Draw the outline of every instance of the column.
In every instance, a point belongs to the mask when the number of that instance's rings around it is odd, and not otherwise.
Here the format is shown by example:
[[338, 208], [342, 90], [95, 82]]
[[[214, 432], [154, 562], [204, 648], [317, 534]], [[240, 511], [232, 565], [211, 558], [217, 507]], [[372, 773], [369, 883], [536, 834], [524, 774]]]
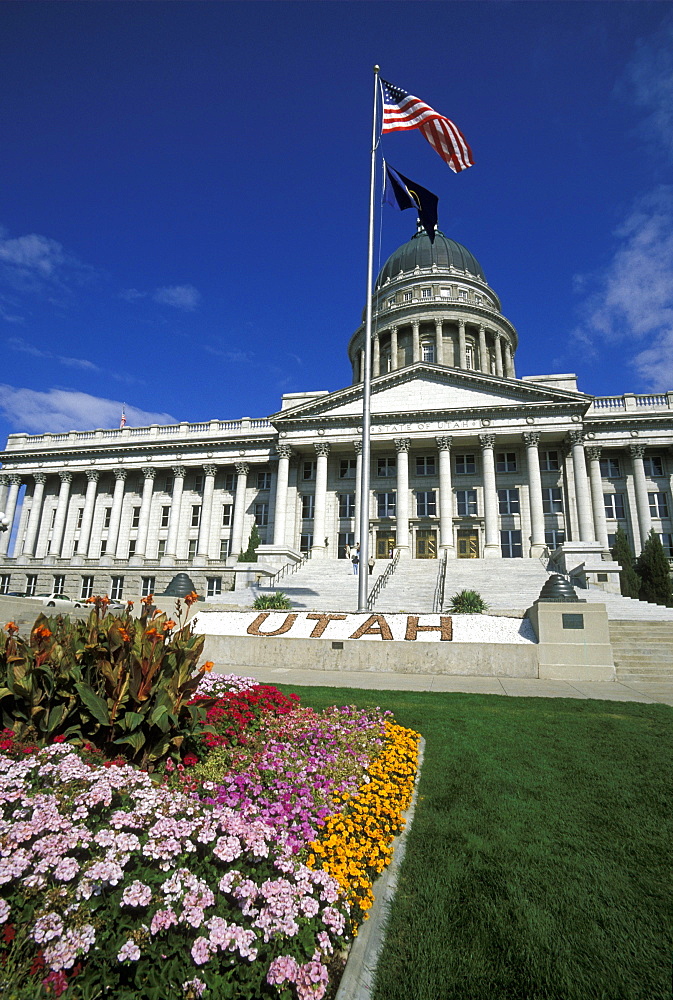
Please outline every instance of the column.
[[200, 516], [197, 549], [197, 556], [205, 559], [209, 558], [209, 549], [215, 479], [217, 471], [217, 466], [208, 464], [203, 467], [205, 477]]
[[444, 363], [443, 336], [443, 324], [441, 319], [435, 319], [435, 353], [436, 363], [443, 365]]
[[364, 381], [365, 362], [365, 350], [360, 348], [359, 357], [359, 381], [362, 382]]
[[127, 475], [127, 470], [122, 468], [118, 468], [113, 470], [115, 481], [109, 528], [107, 539], [106, 554], [110, 556], [121, 557], [121, 553], [117, 552], [124, 494], [125, 482]]
[[495, 434], [480, 434], [479, 439], [482, 451], [484, 503], [485, 535], [484, 558], [501, 557], [501, 547], [499, 542], [498, 525], [498, 510], [496, 486], [494, 451]]
[[420, 325], [419, 321], [413, 321], [412, 326], [412, 362], [416, 363], [421, 360], [420, 337]]
[[354, 442], [354, 447], [356, 454], [355, 502], [354, 531], [354, 540], [356, 543], [360, 541], [359, 535], [360, 523], [360, 508], [361, 486], [362, 464], [362, 441], [358, 440]]
[[531, 534], [529, 556], [533, 558], [541, 555], [545, 548], [545, 530], [540, 469], [538, 445], [540, 438], [540, 431], [523, 432], [522, 436], [526, 449], [531, 529]]
[[100, 474], [99, 470], [89, 469], [84, 472], [87, 478], [87, 486], [85, 497], [82, 519], [77, 547], [77, 555], [93, 557], [93, 553], [89, 551], [89, 548], [95, 505], [96, 492]]
[[5, 512], [9, 482], [8, 476], [0, 474], [0, 512]]
[[312, 557], [322, 557], [326, 556], [325, 531], [326, 499], [327, 493], [327, 466], [330, 447], [327, 442], [321, 442], [314, 445], [317, 456], [314, 501], [313, 542], [311, 553]]
[[63, 537], [68, 507], [70, 488], [73, 476], [71, 471], [60, 471], [59, 475], [61, 482], [52, 535], [50, 550], [50, 555], [57, 556], [61, 556]]
[[410, 438], [400, 438], [394, 440], [397, 453], [397, 492], [396, 515], [396, 547], [401, 550], [401, 557], [411, 556], [409, 528], [409, 460]]
[[644, 472], [643, 460], [645, 448], [644, 444], [630, 444], [629, 449], [632, 459], [638, 521], [641, 543], [645, 544], [652, 526], [651, 514], [649, 506], [648, 490]]
[[515, 378], [515, 372], [512, 347], [509, 341], [505, 339], [505, 374], [507, 378]]
[[277, 546], [286, 546], [286, 539], [287, 498], [289, 475], [289, 464], [293, 453], [291, 447], [285, 444], [281, 444], [277, 446], [279, 458], [276, 486], [273, 544]]
[[587, 542], [595, 541], [595, 531], [587, 476], [583, 442], [583, 429], [577, 428], [569, 432], [568, 436], [571, 448], [575, 486], [580, 537], [580, 541]]
[[481, 372], [490, 374], [490, 361], [486, 346], [485, 326], [481, 325], [480, 324], [478, 333], [479, 347], [479, 368]]
[[458, 367], [463, 370], [466, 369], [466, 339], [465, 322], [461, 319], [458, 324], [459, 342], [459, 360]]
[[503, 366], [502, 343], [501, 333], [495, 331], [493, 335], [494, 337], [495, 364], [496, 370], [496, 375], [499, 377], [503, 377]]
[[172, 493], [169, 526], [166, 543], [165, 556], [176, 558], [179, 538], [181, 507], [182, 496], [184, 487], [184, 481], [186, 474], [186, 470], [184, 466], [172, 466], [173, 482], [173, 489]]
[[453, 504], [451, 474], [451, 446], [452, 440], [451, 436], [441, 436], [435, 438], [439, 453], [439, 502], [440, 524], [440, 551], [446, 552], [449, 557], [455, 557], [456, 553], [453, 538]]
[[249, 464], [244, 462], [234, 463], [237, 474], [233, 519], [229, 557], [234, 562], [243, 549], [243, 533], [247, 482], [247, 477], [249, 470]]
[[380, 375], [380, 339], [378, 331], [373, 334], [372, 348], [373, 346], [372, 357], [372, 377], [376, 377]]
[[139, 519], [136, 539], [135, 556], [144, 558], [146, 554], [147, 541], [150, 521], [154, 481], [157, 470], [153, 467], [142, 467], [142, 473], [144, 478]]
[[9, 525], [6, 531], [0, 533], [0, 555], [7, 555], [14, 524], [13, 524], [16, 511], [18, 496], [22, 481], [20, 475], [11, 475], [8, 477], [9, 483], [9, 489], [4, 510], [6, 516], [9, 521]]
[[391, 371], [397, 370], [398, 366], [398, 327], [391, 327]]
[[609, 551], [608, 535], [600, 465], [601, 447], [591, 446], [584, 449], [589, 461], [589, 471], [591, 498], [596, 537], [605, 551]]
[[35, 484], [25, 538], [22, 550], [22, 554], [34, 556], [35, 545], [41, 516], [46, 474], [42, 473], [35, 473], [33, 476]]

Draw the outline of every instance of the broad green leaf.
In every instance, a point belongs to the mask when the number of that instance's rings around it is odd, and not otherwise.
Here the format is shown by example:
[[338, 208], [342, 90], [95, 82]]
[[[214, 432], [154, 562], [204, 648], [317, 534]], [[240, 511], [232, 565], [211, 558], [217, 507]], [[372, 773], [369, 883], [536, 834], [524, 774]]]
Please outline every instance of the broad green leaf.
[[107, 704], [86, 685], [82, 683], [76, 683], [76, 689], [82, 701], [97, 721], [103, 725], [110, 725], [109, 714]]

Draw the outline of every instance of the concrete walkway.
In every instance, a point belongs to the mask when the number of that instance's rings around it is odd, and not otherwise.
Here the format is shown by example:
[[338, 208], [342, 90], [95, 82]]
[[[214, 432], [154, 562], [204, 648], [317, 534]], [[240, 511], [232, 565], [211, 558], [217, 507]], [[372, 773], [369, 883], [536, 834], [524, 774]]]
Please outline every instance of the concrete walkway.
[[[239, 675], [255, 677], [260, 683], [311, 686], [345, 687], [372, 690], [418, 691], [492, 694], [507, 696], [590, 699], [666, 704], [673, 706], [673, 681], [657, 682], [636, 682], [628, 681], [600, 682], [564, 681], [482, 676], [475, 677], [437, 674], [422, 674], [341, 671], [303, 670], [291, 668], [251, 668], [247, 672], [244, 667], [233, 671]], [[221, 672], [231, 672], [216, 665], [215, 670]]]

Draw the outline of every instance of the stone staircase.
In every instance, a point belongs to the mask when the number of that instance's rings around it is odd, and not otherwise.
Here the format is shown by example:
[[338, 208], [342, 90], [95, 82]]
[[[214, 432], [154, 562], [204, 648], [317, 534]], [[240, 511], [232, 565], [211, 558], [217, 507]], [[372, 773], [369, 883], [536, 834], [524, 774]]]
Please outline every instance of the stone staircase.
[[673, 621], [631, 621], [615, 620], [610, 622], [610, 639], [612, 645], [617, 681], [658, 682], [673, 680]]
[[548, 577], [548, 573], [538, 560], [509, 559], [479, 560], [465, 560], [448, 560], [447, 565], [444, 590], [444, 609], [448, 606], [453, 595], [464, 589], [475, 590], [480, 594], [494, 612], [510, 611], [515, 612], [522, 612], [535, 601]]
[[406, 612], [411, 613], [432, 612], [434, 596], [441, 563], [437, 560], [424, 560], [400, 559], [386, 586], [380, 591], [373, 610], [377, 613], [389, 613]]
[[[354, 575], [351, 563], [344, 559], [310, 559], [296, 572], [283, 577], [274, 588], [255, 587], [255, 595], [282, 591], [290, 600], [294, 609], [305, 611], [346, 612], [356, 612], [358, 605], [358, 576]], [[371, 590], [379, 576], [389, 565], [389, 560], [377, 560], [373, 571], [369, 578], [367, 590]], [[437, 571], [437, 563], [435, 563], [435, 575]]]

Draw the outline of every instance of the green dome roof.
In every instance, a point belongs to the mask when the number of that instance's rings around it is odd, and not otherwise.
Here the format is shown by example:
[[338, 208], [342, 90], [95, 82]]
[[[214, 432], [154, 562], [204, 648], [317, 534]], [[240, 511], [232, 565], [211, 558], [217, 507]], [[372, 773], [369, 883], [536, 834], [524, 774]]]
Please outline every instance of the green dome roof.
[[393, 279], [399, 275], [400, 271], [406, 273], [413, 272], [415, 268], [430, 269], [435, 263], [440, 270], [447, 270], [453, 267], [467, 272], [484, 281], [486, 280], [481, 266], [472, 253], [460, 244], [437, 231], [432, 244], [424, 230], [415, 234], [411, 239], [396, 250], [385, 263], [378, 276], [376, 286], [380, 287], [388, 278]]

